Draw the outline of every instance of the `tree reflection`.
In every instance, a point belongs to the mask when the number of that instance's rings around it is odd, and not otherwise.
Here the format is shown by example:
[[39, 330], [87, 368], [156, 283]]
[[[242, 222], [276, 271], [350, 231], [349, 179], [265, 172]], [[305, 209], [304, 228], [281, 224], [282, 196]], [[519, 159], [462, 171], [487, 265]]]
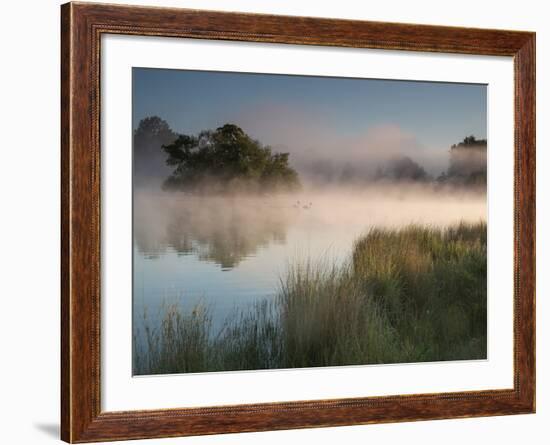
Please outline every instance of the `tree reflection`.
[[285, 244], [288, 222], [295, 212], [281, 199], [273, 199], [257, 197], [200, 197], [185, 195], [144, 194], [137, 193], [135, 197], [134, 214], [134, 236], [138, 251], [151, 260], [172, 250], [181, 255], [195, 255], [199, 260], [216, 263], [224, 270], [229, 270], [237, 266], [245, 258], [255, 256], [259, 250], [271, 244]]

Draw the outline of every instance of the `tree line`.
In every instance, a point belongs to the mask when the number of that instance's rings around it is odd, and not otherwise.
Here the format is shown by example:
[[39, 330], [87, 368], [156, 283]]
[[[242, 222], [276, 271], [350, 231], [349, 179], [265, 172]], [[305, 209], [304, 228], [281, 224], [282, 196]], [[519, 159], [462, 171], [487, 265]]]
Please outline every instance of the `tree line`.
[[[156, 115], [141, 120], [134, 134], [134, 178], [137, 185], [162, 182], [162, 189], [194, 193], [259, 192], [295, 191], [301, 188], [299, 173], [290, 165], [290, 153], [278, 152], [247, 135], [241, 128], [233, 124], [226, 124], [216, 129], [202, 131], [195, 135], [178, 134], [171, 129], [167, 122]], [[315, 164], [313, 181], [334, 182], [354, 184], [373, 182], [412, 182], [446, 184], [456, 186], [486, 186], [487, 169], [486, 162], [487, 140], [468, 136], [450, 147], [448, 168], [435, 178], [427, 173], [423, 166], [408, 156], [394, 157], [379, 165], [373, 173], [367, 173], [350, 164], [345, 164], [340, 173], [336, 175], [334, 165], [324, 165], [322, 160], [312, 160]]]
[[[168, 167], [169, 172], [162, 185], [165, 190], [173, 190], [197, 193], [202, 192], [216, 193], [231, 192], [257, 192], [290, 191], [299, 189], [301, 185], [298, 174], [289, 164], [289, 153], [274, 152], [271, 147], [264, 145], [252, 138], [236, 125], [226, 124], [214, 130], [204, 130], [197, 135], [175, 134], [169, 127], [167, 123], [158, 117], [149, 117], [141, 121], [134, 135], [135, 162], [134, 167], [136, 175], [145, 177], [158, 176], [158, 168], [151, 168], [162, 157], [164, 165]], [[168, 169], [160, 169], [164, 175]]]

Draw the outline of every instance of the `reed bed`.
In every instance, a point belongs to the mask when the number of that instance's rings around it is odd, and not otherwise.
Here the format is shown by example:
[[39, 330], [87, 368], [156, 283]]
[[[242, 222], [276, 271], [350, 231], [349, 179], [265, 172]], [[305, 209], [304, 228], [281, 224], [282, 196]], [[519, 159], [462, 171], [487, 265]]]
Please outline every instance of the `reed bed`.
[[233, 312], [219, 329], [213, 330], [211, 308], [201, 304], [186, 312], [178, 305], [169, 305], [162, 311], [160, 327], [154, 328], [145, 317], [141, 323], [146, 341], [140, 347], [134, 339], [134, 371], [135, 375], [375, 364], [475, 359], [486, 359], [487, 327], [487, 228], [485, 222], [475, 224], [463, 223], [443, 228], [413, 225], [398, 229], [372, 229], [356, 240], [349, 259], [343, 264], [337, 264], [326, 258], [318, 260], [308, 258], [292, 263], [282, 278], [274, 299], [262, 301]]

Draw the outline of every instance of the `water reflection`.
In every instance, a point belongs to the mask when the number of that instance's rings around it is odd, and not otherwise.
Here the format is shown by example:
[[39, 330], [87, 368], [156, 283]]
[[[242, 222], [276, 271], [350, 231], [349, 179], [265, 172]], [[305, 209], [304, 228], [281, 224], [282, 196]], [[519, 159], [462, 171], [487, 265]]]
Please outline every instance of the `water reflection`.
[[245, 258], [255, 256], [259, 249], [265, 248], [272, 244], [285, 244], [287, 235], [287, 228], [296, 214], [295, 210], [283, 200], [248, 197], [229, 198], [215, 197], [197, 197], [185, 195], [137, 193], [135, 197], [134, 209], [134, 235], [139, 253], [150, 259], [155, 259], [169, 251], [173, 251], [180, 255], [194, 255], [200, 260], [214, 263], [220, 266], [222, 270], [229, 270], [237, 266]]

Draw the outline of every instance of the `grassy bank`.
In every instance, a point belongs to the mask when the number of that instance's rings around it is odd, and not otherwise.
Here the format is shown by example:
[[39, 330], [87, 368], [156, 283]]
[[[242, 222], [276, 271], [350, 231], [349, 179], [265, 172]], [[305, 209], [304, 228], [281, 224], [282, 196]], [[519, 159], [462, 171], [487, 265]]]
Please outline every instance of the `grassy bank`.
[[166, 307], [159, 329], [144, 324], [147, 348], [134, 348], [134, 374], [148, 374], [282, 368], [473, 359], [486, 358], [486, 223], [462, 224], [442, 229], [417, 226], [410, 226], [397, 230], [373, 229], [356, 241], [349, 261], [343, 265], [335, 265], [326, 260], [315, 262], [308, 260], [293, 264], [282, 278], [275, 299], [255, 304], [228, 317], [222, 329], [213, 333], [210, 308], [200, 305], [189, 313], [176, 306]]

